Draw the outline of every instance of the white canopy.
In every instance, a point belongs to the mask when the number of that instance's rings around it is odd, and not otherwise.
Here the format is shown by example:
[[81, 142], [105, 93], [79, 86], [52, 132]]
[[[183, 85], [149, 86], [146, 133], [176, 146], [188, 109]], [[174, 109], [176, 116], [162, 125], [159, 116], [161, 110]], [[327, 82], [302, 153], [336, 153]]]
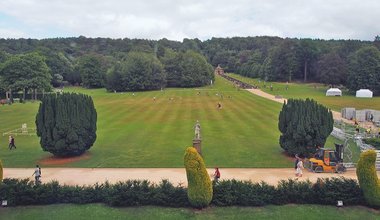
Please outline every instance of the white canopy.
[[336, 88], [331, 88], [326, 91], [326, 96], [342, 96], [342, 91], [340, 89]]
[[361, 89], [357, 91], [356, 92], [356, 97], [368, 98], [372, 98], [373, 96], [373, 92], [368, 89]]

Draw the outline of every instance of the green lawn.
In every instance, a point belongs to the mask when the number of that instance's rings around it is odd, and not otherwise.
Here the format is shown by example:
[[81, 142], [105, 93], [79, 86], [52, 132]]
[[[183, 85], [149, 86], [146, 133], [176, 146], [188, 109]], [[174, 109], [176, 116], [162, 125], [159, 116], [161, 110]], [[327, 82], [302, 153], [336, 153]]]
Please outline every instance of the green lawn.
[[[380, 97], [369, 98], [356, 98], [355, 95], [350, 94], [349, 95], [347, 91], [343, 91], [343, 97], [328, 97], [325, 95], [328, 88], [329, 87], [321, 84], [310, 83], [306, 84], [302, 83], [289, 83], [289, 88], [290, 89], [286, 90], [286, 83], [272, 82], [266, 82], [265, 84], [262, 80], [259, 84], [258, 79], [250, 78], [231, 73], [227, 75], [253, 85], [258, 85], [260, 89], [268, 93], [275, 95], [280, 95], [286, 98], [302, 98], [300, 99], [312, 98], [318, 102], [336, 111], [340, 112], [342, 108], [347, 107], [353, 107], [357, 109], [373, 109], [380, 110]], [[273, 91], [270, 90], [270, 83], [273, 87]], [[266, 86], [264, 89], [264, 83]]]
[[285, 219], [300, 220], [306, 219], [311, 220], [330, 219], [328, 220], [339, 219], [348, 219], [352, 220], [359, 219], [364, 220], [380, 219], [380, 211], [362, 207], [352, 207], [338, 208], [331, 206], [309, 205], [292, 205], [276, 206], [254, 207], [214, 207], [201, 210], [197, 210], [185, 208], [169, 208], [146, 206], [148, 207], [114, 208], [108, 207], [100, 204], [78, 205], [67, 204], [65, 205], [33, 206], [10, 208], [0, 208], [0, 219], [13, 220], [32, 220], [34, 219], [45, 220], [56, 219], [54, 220], [67, 219], [90, 219], [94, 220], [101, 219], [186, 219], [276, 219], [281, 220]]
[[[137, 92], [134, 97], [131, 92], [125, 93], [108, 93], [103, 89], [90, 90], [79, 88], [67, 88], [66, 91], [86, 93], [93, 97], [98, 114], [98, 123], [97, 140], [89, 152], [91, 158], [60, 166], [77, 167], [183, 167], [183, 156], [185, 148], [192, 145], [192, 140], [194, 133], [193, 127], [196, 121], [200, 119], [203, 144], [203, 153], [207, 167], [292, 167], [292, 162], [283, 155], [278, 143], [279, 133], [277, 126], [281, 104], [261, 98], [243, 90], [237, 90], [225, 79], [218, 77], [214, 86], [205, 87], [200, 89], [168, 89], [163, 91]], [[0, 156], [5, 167], [32, 167], [42, 159], [47, 157], [51, 154], [42, 151], [39, 145], [39, 140], [36, 136], [28, 137], [16, 136], [17, 150], [7, 151], [7, 137], [1, 136], [0, 141]], [[21, 123], [27, 123], [29, 127], [34, 127], [35, 114], [38, 108], [38, 103], [26, 103], [0, 106], [0, 113], [1, 117], [0, 130], [1, 134], [6, 131], [21, 127]], [[223, 110], [217, 110], [216, 106], [218, 102], [222, 102]], [[217, 94], [223, 94], [223, 99]], [[154, 102], [153, 97], [158, 98]]]

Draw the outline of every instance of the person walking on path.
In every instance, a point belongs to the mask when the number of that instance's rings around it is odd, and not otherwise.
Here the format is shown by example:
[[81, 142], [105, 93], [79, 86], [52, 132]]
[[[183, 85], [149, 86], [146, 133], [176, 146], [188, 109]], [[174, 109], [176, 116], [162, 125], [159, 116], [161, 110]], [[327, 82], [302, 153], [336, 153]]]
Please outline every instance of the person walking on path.
[[297, 164], [296, 175], [298, 177], [302, 177], [303, 173], [304, 165], [303, 167], [303, 162], [300, 158]]
[[38, 164], [37, 166], [36, 164], [36, 167], [34, 173], [33, 172], [32, 177], [34, 174], [35, 178], [35, 183], [36, 185], [41, 183], [40, 179], [41, 177], [41, 169]]
[[217, 183], [220, 177], [220, 173], [219, 168], [216, 167], [215, 170], [213, 177], [214, 175], [214, 182]]
[[296, 178], [298, 176], [297, 173], [297, 166], [300, 159], [298, 156], [298, 154], [295, 154], [295, 162], [294, 167], [296, 172], [295, 176], [296, 174]]

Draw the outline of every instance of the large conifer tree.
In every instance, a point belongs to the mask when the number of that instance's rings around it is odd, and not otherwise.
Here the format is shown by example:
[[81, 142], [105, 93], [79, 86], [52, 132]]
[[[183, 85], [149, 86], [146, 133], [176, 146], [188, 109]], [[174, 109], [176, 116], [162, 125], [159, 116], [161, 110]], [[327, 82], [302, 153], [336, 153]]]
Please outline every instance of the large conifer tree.
[[57, 156], [70, 156], [82, 154], [92, 146], [96, 139], [96, 128], [97, 114], [91, 97], [83, 94], [65, 93], [61, 95], [54, 94], [45, 96], [40, 104], [36, 119], [37, 134], [40, 138], [40, 143], [43, 150], [51, 153]]
[[279, 122], [278, 126], [281, 133], [282, 133], [279, 140], [281, 147], [288, 153], [292, 155], [299, 154], [306, 156], [315, 152], [316, 146], [320, 146], [323, 147], [333, 128], [333, 121], [332, 112], [324, 106], [317, 103], [316, 101], [308, 99], [304, 100], [289, 99], [287, 103], [284, 104], [279, 115]]

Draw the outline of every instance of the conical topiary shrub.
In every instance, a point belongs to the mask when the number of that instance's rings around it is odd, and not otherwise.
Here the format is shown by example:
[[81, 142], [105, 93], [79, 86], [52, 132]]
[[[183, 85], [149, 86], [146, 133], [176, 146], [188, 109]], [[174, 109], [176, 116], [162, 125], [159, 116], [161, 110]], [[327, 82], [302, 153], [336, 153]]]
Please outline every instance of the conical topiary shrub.
[[213, 190], [211, 181], [206, 169], [204, 162], [202, 158], [194, 147], [187, 147], [184, 158], [184, 163], [186, 170], [187, 177], [188, 183], [188, 197], [190, 204], [194, 207], [198, 208], [202, 208], [208, 206], [212, 200]]
[[376, 170], [375, 164], [376, 158], [376, 152], [373, 150], [369, 150], [361, 153], [359, 161], [358, 161], [356, 173], [357, 175], [360, 187], [362, 190], [365, 198], [370, 205], [376, 206], [380, 206], [380, 182], [377, 175]]

